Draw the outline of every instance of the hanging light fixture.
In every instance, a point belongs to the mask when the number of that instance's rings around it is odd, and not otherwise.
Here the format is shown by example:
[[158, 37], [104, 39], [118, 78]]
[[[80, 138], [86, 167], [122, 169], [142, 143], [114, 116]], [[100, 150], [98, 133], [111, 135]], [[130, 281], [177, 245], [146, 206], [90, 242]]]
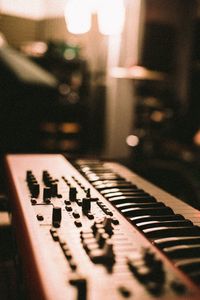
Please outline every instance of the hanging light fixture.
[[125, 10], [124, 1], [122, 0], [98, 0], [97, 3], [97, 10], [98, 20], [99, 30], [102, 34], [109, 35], [116, 35], [122, 33], [124, 23], [125, 15]]
[[65, 9], [65, 19], [67, 26], [67, 28], [70, 33], [77, 34], [81, 34], [85, 33], [89, 31], [91, 27], [91, 0], [68, 0]]
[[92, 15], [93, 13], [97, 14], [99, 30], [101, 34], [108, 35], [114, 35], [122, 33], [124, 23], [125, 15], [125, 11], [124, 0], [68, 0], [66, 5], [65, 12], [65, 17], [67, 28], [70, 33], [77, 34], [81, 34], [85, 33], [89, 31], [91, 27]]

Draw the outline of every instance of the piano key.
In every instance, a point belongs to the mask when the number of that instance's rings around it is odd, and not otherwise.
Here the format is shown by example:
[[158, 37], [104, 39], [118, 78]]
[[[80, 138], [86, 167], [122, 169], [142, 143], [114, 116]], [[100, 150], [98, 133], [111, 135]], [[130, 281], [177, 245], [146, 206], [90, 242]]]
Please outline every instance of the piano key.
[[198, 284], [200, 283], [200, 270], [196, 270], [196, 271], [190, 273], [189, 275], [192, 280]]
[[174, 246], [179, 245], [185, 245], [200, 244], [200, 236], [195, 236], [189, 237], [185, 236], [187, 237], [175, 237], [163, 238], [154, 240], [154, 244], [158, 247], [162, 249], [166, 247]]
[[200, 258], [188, 258], [190, 259], [186, 259], [175, 262], [175, 266], [179, 268], [183, 271], [189, 274], [195, 271], [199, 271], [200, 269]]
[[170, 227], [164, 227], [152, 228], [143, 230], [144, 234], [149, 238], [152, 239], [156, 239], [164, 237], [168, 237], [185, 236], [190, 236], [199, 235], [200, 237], [200, 227], [196, 226], [186, 227], [187, 226], [183, 226], [181, 227], [176, 227], [178, 228]]
[[125, 180], [118, 180], [120, 181], [114, 180], [98, 180], [100, 181], [93, 182], [93, 184], [97, 189], [98, 187], [98, 186], [106, 184], [112, 184], [117, 186], [120, 185], [128, 184], [131, 185], [131, 183]]
[[101, 194], [105, 196], [109, 193], [120, 192], [124, 193], [122, 192], [136, 192], [138, 190], [144, 191], [142, 189], [138, 189], [136, 185], [132, 185], [131, 189], [130, 187], [126, 188], [118, 188], [114, 187], [109, 189], [102, 190], [101, 193]]
[[136, 225], [140, 230], [144, 230], [144, 229], [160, 227], [165, 226], [173, 227], [186, 226], [191, 226], [193, 225], [191, 221], [187, 220], [181, 220], [171, 221], [167, 220], [169, 221], [158, 221], [144, 222], [136, 223]]
[[132, 187], [132, 184], [128, 182], [120, 183], [122, 182], [118, 183], [114, 182], [109, 182], [111, 183], [105, 183], [94, 187], [96, 188], [96, 189], [100, 191], [105, 189], [116, 188], [128, 188]]
[[113, 197], [122, 196], [148, 196], [149, 194], [144, 192], [142, 189], [136, 189], [138, 190], [128, 191], [124, 191], [108, 193], [104, 195], [106, 197], [104, 198], [112, 199]]
[[117, 181], [115, 180], [119, 181], [123, 179], [119, 176], [113, 175], [100, 175], [100, 176], [96, 174], [91, 174], [87, 176], [88, 180], [93, 183], [95, 182], [109, 180], [113, 180]]
[[164, 203], [160, 202], [156, 202], [142, 203], [126, 202], [125, 203], [121, 203], [114, 206], [118, 209], [131, 207], [142, 208], [156, 208], [154, 209], [161, 207], [166, 207]]
[[157, 201], [154, 197], [150, 196], [144, 196], [146, 197], [140, 196], [130, 196], [132, 197], [126, 196], [117, 196], [119, 197], [114, 197], [110, 199], [109, 198], [109, 202], [110, 202], [115, 205], [115, 204], [119, 204], [128, 202], [137, 203], [147, 203], [151, 202], [152, 204], [152, 202], [157, 203]]
[[149, 215], [166, 215], [173, 214], [173, 210], [171, 208], [167, 207], [160, 207], [155, 209], [153, 208], [130, 208], [122, 209], [121, 212], [124, 216], [129, 217]]
[[135, 223], [139, 222], [154, 221], [159, 221], [176, 220], [184, 220], [184, 217], [181, 215], [169, 214], [171, 215], [159, 215], [161, 216], [155, 215], [149, 215], [133, 217], [132, 217], [128, 219], [132, 221], [131, 222]]
[[172, 259], [177, 259], [179, 260], [189, 258], [200, 258], [200, 244], [196, 244], [198, 245], [180, 245], [169, 247], [164, 248], [163, 251], [166, 255]]

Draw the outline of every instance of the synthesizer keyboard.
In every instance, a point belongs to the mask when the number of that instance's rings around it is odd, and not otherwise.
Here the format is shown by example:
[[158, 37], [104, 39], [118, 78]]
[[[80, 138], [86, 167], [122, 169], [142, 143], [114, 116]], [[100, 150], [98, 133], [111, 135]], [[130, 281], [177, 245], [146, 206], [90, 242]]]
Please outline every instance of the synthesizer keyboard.
[[200, 212], [151, 184], [118, 163], [108, 162], [97, 160], [78, 160], [71, 162], [61, 155], [53, 154], [20, 154], [6, 156], [6, 173], [14, 227], [22, 263], [24, 279], [28, 295], [27, 299], [52, 300], [122, 300], [126, 299], [145, 300], [157, 299], [166, 300], [195, 300], [200, 299]]

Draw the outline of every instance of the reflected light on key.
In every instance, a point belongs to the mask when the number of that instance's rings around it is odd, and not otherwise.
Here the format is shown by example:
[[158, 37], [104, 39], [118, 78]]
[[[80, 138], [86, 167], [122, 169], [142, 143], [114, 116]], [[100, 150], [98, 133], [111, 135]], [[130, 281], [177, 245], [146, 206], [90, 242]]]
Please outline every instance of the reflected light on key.
[[128, 137], [127, 135], [126, 142], [128, 145], [128, 146], [133, 147], [137, 146], [139, 143], [139, 138], [135, 135], [129, 135]]

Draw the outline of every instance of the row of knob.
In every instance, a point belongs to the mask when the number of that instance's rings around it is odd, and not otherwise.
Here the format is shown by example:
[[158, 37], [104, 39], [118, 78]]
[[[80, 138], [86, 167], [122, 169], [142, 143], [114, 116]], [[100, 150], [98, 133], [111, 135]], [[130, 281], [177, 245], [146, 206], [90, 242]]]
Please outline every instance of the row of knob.
[[114, 233], [113, 226], [112, 227], [113, 222], [112, 218], [104, 217], [106, 218], [102, 221], [98, 222], [94, 222], [90, 229], [81, 231], [80, 233], [80, 237], [83, 247], [93, 263], [98, 264], [102, 264], [108, 269], [111, 271], [113, 266], [115, 262], [115, 256], [113, 248], [113, 243], [111, 239], [111, 237]]

